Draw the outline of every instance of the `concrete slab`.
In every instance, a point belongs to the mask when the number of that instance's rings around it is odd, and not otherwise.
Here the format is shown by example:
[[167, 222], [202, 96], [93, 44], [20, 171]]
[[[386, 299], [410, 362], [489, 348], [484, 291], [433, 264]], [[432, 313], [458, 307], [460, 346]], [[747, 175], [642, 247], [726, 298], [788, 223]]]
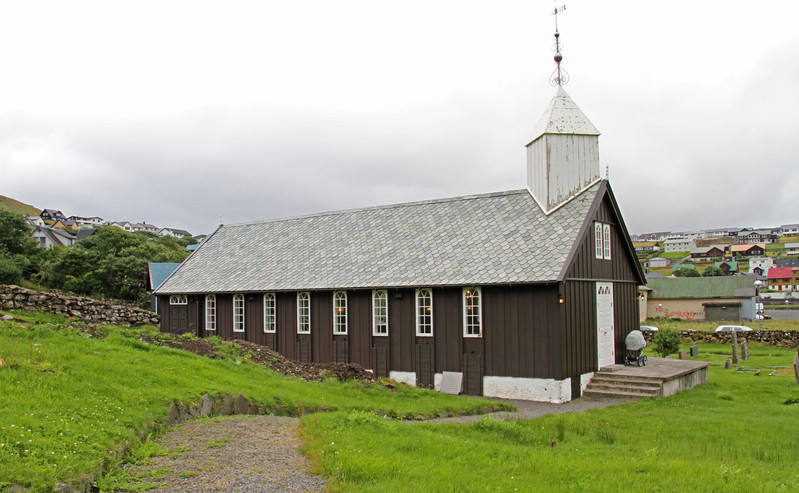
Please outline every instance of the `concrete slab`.
[[659, 378], [667, 380], [679, 377], [711, 366], [709, 362], [688, 360], [680, 360], [668, 358], [648, 357], [647, 365], [642, 367], [634, 366], [626, 366], [621, 369], [613, 372], [618, 375], [623, 375]]

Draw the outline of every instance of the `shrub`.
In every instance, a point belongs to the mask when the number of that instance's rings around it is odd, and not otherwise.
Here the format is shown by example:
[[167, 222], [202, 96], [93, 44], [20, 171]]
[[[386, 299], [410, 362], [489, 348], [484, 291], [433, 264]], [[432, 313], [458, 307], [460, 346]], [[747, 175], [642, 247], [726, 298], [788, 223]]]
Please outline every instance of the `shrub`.
[[11, 260], [4, 257], [0, 257], [0, 284], [18, 284], [22, 277], [22, 271], [16, 263]]
[[694, 268], [685, 267], [681, 267], [674, 270], [673, 275], [676, 277], [700, 277], [700, 273]]
[[676, 330], [669, 328], [661, 328], [655, 335], [653, 339], [653, 348], [661, 357], [665, 357], [676, 352], [679, 348], [679, 343], [682, 342], [680, 334]]

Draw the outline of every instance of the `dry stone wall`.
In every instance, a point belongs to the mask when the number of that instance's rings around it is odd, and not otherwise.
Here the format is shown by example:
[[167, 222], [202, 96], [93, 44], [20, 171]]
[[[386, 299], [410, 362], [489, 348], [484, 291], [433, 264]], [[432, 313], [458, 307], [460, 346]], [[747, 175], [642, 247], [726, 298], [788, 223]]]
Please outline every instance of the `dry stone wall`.
[[[799, 331], [790, 331], [770, 330], [764, 329], [759, 331], [745, 332], [738, 332], [737, 335], [739, 341], [744, 338], [751, 342], [757, 342], [791, 348], [799, 347]], [[682, 330], [679, 333], [684, 341], [696, 343], [701, 342], [732, 343], [732, 332], [723, 332], [717, 333], [712, 331]], [[647, 342], [651, 342], [656, 332], [646, 330], [641, 330]]]
[[40, 311], [77, 318], [89, 323], [111, 324], [126, 326], [149, 324], [158, 325], [160, 320], [158, 314], [132, 306], [127, 306], [116, 300], [101, 300], [68, 294], [56, 291], [35, 291], [12, 285], [0, 285], [0, 308], [7, 310]]

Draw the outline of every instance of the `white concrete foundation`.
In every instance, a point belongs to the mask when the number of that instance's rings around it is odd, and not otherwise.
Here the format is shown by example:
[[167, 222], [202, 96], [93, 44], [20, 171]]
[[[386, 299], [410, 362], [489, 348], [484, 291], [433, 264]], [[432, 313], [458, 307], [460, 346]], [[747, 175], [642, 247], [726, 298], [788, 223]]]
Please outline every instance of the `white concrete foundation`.
[[562, 380], [487, 376], [483, 380], [483, 391], [485, 397], [496, 397], [503, 398], [558, 403], [563, 403], [571, 400], [571, 378]]
[[595, 372], [592, 372], [581, 375], [580, 379], [580, 383], [581, 393], [586, 389], [591, 380], [595, 374]]
[[410, 372], [390, 371], [388, 377], [398, 382], [407, 384], [411, 386], [416, 386], [416, 372]]
[[434, 390], [440, 392], [441, 388], [442, 378], [443, 380], [443, 374], [441, 373], [435, 373], [434, 376]]

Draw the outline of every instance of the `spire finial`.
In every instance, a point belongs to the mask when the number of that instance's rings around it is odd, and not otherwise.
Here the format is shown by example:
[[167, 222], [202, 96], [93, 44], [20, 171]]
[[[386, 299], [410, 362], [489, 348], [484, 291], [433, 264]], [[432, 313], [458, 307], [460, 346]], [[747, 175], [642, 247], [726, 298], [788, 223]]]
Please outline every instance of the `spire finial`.
[[561, 7], [556, 7], [552, 13], [555, 17], [555, 39], [554, 48], [555, 54], [554, 58], [556, 65], [556, 69], [550, 77], [550, 83], [553, 87], [565, 85], [569, 79], [569, 75], [565, 70], [561, 68], [562, 55], [560, 51], [561, 47], [559, 39], [559, 33], [557, 23], [557, 13], [565, 11], [566, 5], [559, 6]]

